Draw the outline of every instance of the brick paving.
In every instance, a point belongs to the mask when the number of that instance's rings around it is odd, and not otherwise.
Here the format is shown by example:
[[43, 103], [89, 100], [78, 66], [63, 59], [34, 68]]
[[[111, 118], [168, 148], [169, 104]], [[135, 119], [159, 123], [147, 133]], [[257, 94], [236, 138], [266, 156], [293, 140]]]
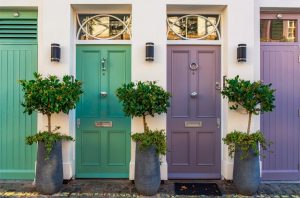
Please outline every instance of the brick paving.
[[[35, 191], [35, 187], [32, 185], [32, 181], [8, 180], [0, 180], [0, 197], [71, 197], [144, 197], [139, 195], [138, 195], [132, 182], [127, 180], [118, 180], [96, 179], [81, 179], [79, 180], [71, 180], [68, 184], [64, 184], [62, 190], [58, 193], [51, 196], [40, 195]], [[262, 183], [256, 196], [253, 197], [266, 197], [275, 198], [284, 197], [300, 198], [300, 183]], [[235, 189], [231, 181], [226, 181], [222, 180], [214, 181], [210, 180], [206, 181], [196, 180], [191, 181], [181, 180], [179, 182], [210, 182], [217, 183], [223, 195], [222, 197], [246, 197], [237, 194]], [[176, 197], [208, 197], [206, 196], [176, 196], [174, 192], [174, 180], [170, 180], [164, 182], [161, 186], [159, 192], [155, 197], [159, 198]]]

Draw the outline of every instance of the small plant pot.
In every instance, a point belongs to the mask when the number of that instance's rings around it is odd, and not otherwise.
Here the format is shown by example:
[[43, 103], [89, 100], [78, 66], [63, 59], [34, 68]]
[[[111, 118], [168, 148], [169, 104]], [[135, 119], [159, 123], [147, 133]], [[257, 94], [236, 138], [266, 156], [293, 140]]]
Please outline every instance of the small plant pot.
[[[234, 158], [234, 159], [233, 182], [239, 194], [246, 195], [255, 195], [258, 190], [260, 182], [260, 173], [259, 160], [259, 156], [255, 154], [253, 150], [251, 149], [249, 150], [248, 155], [245, 159], [241, 159], [242, 154], [242, 150], [237, 146], [236, 146]], [[258, 143], [257, 146], [258, 148]]]
[[61, 188], [63, 184], [63, 176], [62, 155], [62, 142], [60, 141], [56, 141], [53, 145], [53, 147], [50, 153], [49, 159], [45, 159], [46, 157], [46, 151], [45, 146], [43, 142], [38, 142], [37, 164], [36, 169], [36, 188], [38, 192], [42, 194], [49, 195], [53, 194], [59, 191]]
[[154, 146], [141, 150], [139, 147], [140, 145], [138, 142], [136, 145], [136, 150], [135, 171], [135, 186], [138, 192], [142, 195], [146, 196], [150, 196], [154, 195], [158, 192], [160, 185], [161, 180], [160, 175], [160, 163], [158, 154], [156, 154], [156, 150]]

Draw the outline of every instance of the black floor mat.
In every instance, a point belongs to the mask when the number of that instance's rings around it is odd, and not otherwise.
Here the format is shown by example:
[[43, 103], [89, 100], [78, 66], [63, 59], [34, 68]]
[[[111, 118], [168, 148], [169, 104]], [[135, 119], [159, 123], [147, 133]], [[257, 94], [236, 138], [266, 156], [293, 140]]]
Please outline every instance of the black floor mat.
[[218, 185], [214, 183], [175, 183], [175, 191], [176, 195], [201, 195], [222, 196], [222, 194], [218, 187]]

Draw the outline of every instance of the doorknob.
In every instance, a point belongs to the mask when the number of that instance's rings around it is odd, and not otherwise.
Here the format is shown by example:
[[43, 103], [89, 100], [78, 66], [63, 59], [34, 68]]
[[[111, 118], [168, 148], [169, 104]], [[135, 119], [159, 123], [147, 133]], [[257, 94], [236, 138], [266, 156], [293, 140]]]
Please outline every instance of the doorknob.
[[193, 98], [197, 97], [198, 93], [197, 92], [193, 92], [189, 95]]
[[107, 92], [102, 91], [101, 93], [100, 91], [100, 96], [102, 97], [106, 97], [107, 96]]
[[106, 69], [105, 65], [106, 59], [104, 58], [102, 58], [101, 63], [102, 67], [102, 71], [106, 71]]

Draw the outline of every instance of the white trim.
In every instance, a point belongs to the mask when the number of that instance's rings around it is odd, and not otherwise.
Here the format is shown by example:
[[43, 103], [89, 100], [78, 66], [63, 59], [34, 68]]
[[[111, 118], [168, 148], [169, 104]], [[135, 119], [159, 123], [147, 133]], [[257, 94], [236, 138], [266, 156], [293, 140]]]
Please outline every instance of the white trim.
[[220, 40], [167, 40], [167, 45], [221, 45], [222, 43], [222, 41]]
[[129, 40], [76, 40], [76, 44], [111, 44], [115, 45], [113, 44], [124, 45], [131, 45], [132, 42]]

